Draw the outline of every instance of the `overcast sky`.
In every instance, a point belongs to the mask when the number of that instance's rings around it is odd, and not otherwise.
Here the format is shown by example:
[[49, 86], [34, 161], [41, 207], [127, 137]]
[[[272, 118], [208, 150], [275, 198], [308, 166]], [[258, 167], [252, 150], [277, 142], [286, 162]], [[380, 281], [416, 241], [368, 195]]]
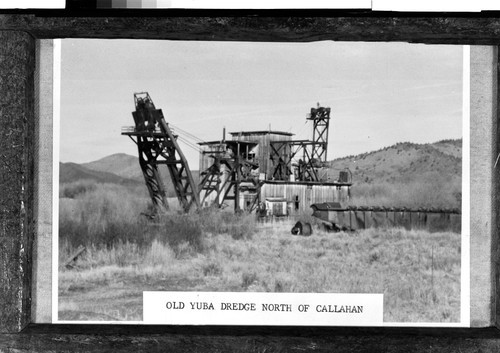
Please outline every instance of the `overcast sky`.
[[[120, 135], [121, 126], [133, 126], [134, 92], [148, 91], [157, 108], [161, 108], [168, 122], [205, 141], [221, 139], [224, 125], [228, 132], [268, 129], [293, 132], [296, 139], [312, 139], [312, 124], [306, 122], [306, 114], [318, 103], [331, 108], [331, 115], [328, 159], [366, 152], [404, 141], [423, 143], [462, 137], [462, 46], [427, 45], [400, 43], [325, 42], [305, 43], [188, 42], [181, 41], [64, 39], [62, 43], [61, 92], [61, 161], [81, 163], [96, 160], [114, 153], [137, 155], [136, 145], [128, 138]], [[198, 170], [198, 152], [185, 145], [181, 145], [192, 168]]]

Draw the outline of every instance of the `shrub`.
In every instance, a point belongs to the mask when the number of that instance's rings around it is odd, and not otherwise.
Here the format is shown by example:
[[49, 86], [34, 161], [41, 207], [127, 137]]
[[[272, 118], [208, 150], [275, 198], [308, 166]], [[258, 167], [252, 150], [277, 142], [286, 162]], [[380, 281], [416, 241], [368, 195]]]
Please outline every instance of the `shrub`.
[[436, 173], [428, 173], [425, 177], [420, 180], [411, 180], [404, 182], [381, 182], [377, 183], [372, 180], [368, 183], [363, 183], [357, 184], [352, 188], [350, 204], [357, 206], [384, 206], [388, 207], [427, 208], [461, 208], [461, 178], [459, 177], [449, 180], [444, 180], [441, 176]]
[[[146, 203], [130, 194], [126, 187], [107, 184], [95, 184], [91, 190], [79, 194], [71, 213], [60, 206], [59, 229], [59, 238], [61, 242], [67, 242], [72, 248], [81, 245], [88, 246], [92, 245], [98, 248], [105, 247], [109, 248], [120, 242], [124, 243], [129, 242], [142, 246], [146, 243], [150, 244], [157, 232], [157, 228], [140, 215], [141, 211], [146, 207]], [[61, 206], [66, 205], [61, 202]]]
[[152, 243], [149, 248], [145, 250], [145, 254], [143, 259], [143, 263], [147, 265], [152, 266], [162, 265], [166, 263], [175, 258], [175, 254], [171, 248], [166, 244], [160, 241], [155, 239]]
[[88, 180], [79, 180], [79, 181], [68, 183], [64, 183], [60, 185], [59, 197], [70, 198], [75, 198], [85, 193], [95, 190], [96, 186], [95, 182]]
[[198, 221], [189, 214], [174, 214], [172, 215], [167, 215], [164, 219], [163, 223], [165, 230], [165, 239], [178, 258], [183, 253], [185, 253], [185, 244], [187, 244], [190, 248], [196, 252], [201, 252], [205, 249], [202, 230]]
[[301, 221], [301, 222], [310, 224], [314, 227], [319, 228], [323, 221], [318, 218], [313, 216], [312, 213], [313, 215], [312, 209], [307, 210], [309, 211], [304, 211], [302, 210], [293, 215], [293, 222]]
[[98, 248], [92, 245], [88, 246], [87, 249], [77, 261], [76, 264], [81, 268], [91, 268], [107, 266], [111, 266], [126, 267], [132, 265], [137, 265], [143, 261], [144, 257], [144, 252], [137, 244], [126, 242], [119, 242], [108, 248]]
[[255, 225], [255, 219], [254, 215], [242, 213], [243, 214], [235, 214], [232, 212], [226, 212], [216, 208], [209, 208], [186, 214], [170, 214], [164, 217], [164, 223], [166, 231], [166, 241], [172, 248], [178, 257], [185, 251], [185, 243], [195, 252], [199, 253], [205, 251], [206, 247], [204, 239], [204, 234], [208, 233], [213, 234], [229, 234], [234, 239], [250, 239], [256, 230]]
[[371, 264], [380, 260], [381, 256], [380, 251], [376, 250], [369, 252], [369, 258], [368, 263]]
[[247, 288], [256, 282], [257, 282], [258, 278], [257, 274], [254, 272], [250, 272], [246, 271], [242, 273], [242, 280], [241, 287], [245, 289], [249, 289]]
[[188, 256], [205, 251], [204, 233], [229, 234], [235, 239], [250, 239], [255, 231], [255, 216], [248, 214], [236, 214], [215, 209], [207, 209], [189, 214], [168, 213], [151, 221], [140, 214], [147, 213], [149, 199], [144, 197], [142, 191], [112, 184], [90, 184], [85, 187], [71, 189], [68, 186], [67, 190], [81, 190], [73, 192], [74, 199], [65, 198], [60, 200], [59, 232], [59, 239], [70, 251], [80, 245], [91, 246], [97, 249], [105, 248], [110, 249], [117, 244], [134, 244], [140, 249], [148, 248], [156, 238], [170, 247], [177, 257]]
[[213, 234], [227, 234], [231, 235], [233, 239], [250, 239], [256, 230], [256, 220], [254, 214], [244, 213], [234, 213], [231, 211], [223, 211], [217, 208], [207, 208], [201, 210], [195, 215], [192, 216], [197, 219], [200, 226], [205, 232]]
[[223, 271], [221, 267], [217, 262], [211, 261], [203, 266], [203, 275], [206, 276], [216, 276], [220, 275]]

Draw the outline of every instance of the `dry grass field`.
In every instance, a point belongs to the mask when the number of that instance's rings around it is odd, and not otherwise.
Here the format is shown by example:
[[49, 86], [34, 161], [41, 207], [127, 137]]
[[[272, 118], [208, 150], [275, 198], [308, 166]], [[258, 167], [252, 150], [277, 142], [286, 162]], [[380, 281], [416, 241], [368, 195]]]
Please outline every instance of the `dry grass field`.
[[60, 264], [81, 243], [88, 248], [77, 261], [73, 269], [59, 268], [59, 320], [142, 320], [142, 290], [184, 291], [219, 291], [384, 293], [384, 322], [457, 322], [460, 316], [460, 233], [432, 233], [399, 229], [372, 229], [350, 233], [327, 233], [315, 228], [312, 237], [291, 236], [290, 231], [294, 221], [258, 224], [252, 215], [237, 216], [233, 214], [211, 210], [186, 216], [173, 213], [154, 223], [145, 221], [138, 209], [147, 207], [147, 202], [137, 202], [137, 197], [116, 186], [97, 185], [94, 189], [79, 194], [73, 199], [61, 198]]
[[[135, 156], [116, 155], [85, 165], [61, 164], [59, 234], [59, 320], [142, 320], [142, 292], [148, 290], [181, 291], [216, 291], [338, 293], [384, 293], [384, 322], [459, 322], [460, 316], [461, 235], [456, 233], [435, 233], [397, 229], [371, 229], [354, 232], [327, 233], [319, 229], [318, 220], [305, 213], [300, 219], [314, 224], [314, 234], [309, 237], [291, 236], [290, 231], [296, 219], [272, 223], [258, 223], [253, 215], [241, 215], [210, 209], [182, 216], [176, 198], [168, 199], [172, 210], [166, 215], [150, 220], [151, 203]], [[402, 143], [372, 152], [331, 161], [332, 173], [348, 168], [352, 171], [354, 184], [349, 205], [366, 206], [461, 208], [461, 140], [446, 140], [431, 144]], [[73, 252], [82, 245], [87, 248], [70, 269], [62, 266]]]

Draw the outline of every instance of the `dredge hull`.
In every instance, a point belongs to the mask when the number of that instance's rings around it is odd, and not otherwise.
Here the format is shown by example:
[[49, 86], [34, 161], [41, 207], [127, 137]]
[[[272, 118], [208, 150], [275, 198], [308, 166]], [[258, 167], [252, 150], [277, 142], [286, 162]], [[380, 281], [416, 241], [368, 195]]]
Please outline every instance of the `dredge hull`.
[[408, 209], [384, 208], [367, 207], [367, 208], [342, 207], [339, 203], [333, 202], [328, 202], [310, 205], [313, 210], [313, 216], [331, 224], [335, 226], [334, 229], [342, 229], [355, 230], [371, 228], [392, 227], [399, 227], [407, 229], [422, 229], [431, 232], [450, 232], [461, 233], [461, 214], [459, 210], [439, 209], [441, 210], [429, 209], [420, 209], [416, 210]]

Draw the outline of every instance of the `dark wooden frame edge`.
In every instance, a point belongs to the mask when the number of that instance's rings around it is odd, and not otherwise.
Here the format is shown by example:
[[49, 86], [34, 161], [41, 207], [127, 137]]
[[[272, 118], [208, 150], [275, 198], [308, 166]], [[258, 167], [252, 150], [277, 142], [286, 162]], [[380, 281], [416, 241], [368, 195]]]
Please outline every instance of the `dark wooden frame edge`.
[[[179, 351], [218, 350], [267, 351], [286, 351], [292, 349], [323, 350], [334, 347], [339, 351], [385, 350], [389, 347], [396, 351], [428, 347], [452, 351], [459, 347], [464, 351], [492, 348], [500, 348], [499, 334], [493, 321], [491, 327], [472, 329], [393, 328], [251, 327], [154, 326], [142, 327], [123, 325], [43, 325], [30, 323], [33, 230], [34, 126], [34, 77], [35, 43], [37, 39], [52, 38], [132, 38], [206, 40], [303, 41], [327, 40], [366, 41], [403, 41], [424, 43], [498, 45], [500, 41], [500, 20], [495, 13], [475, 15], [457, 14], [378, 14], [362, 11], [358, 12], [314, 11], [299, 13], [294, 11], [277, 13], [262, 11], [238, 12], [236, 17], [211, 11], [179, 12], [175, 17], [167, 17], [173, 12], [156, 12], [138, 18], [128, 11], [109, 11], [104, 15], [91, 12], [75, 13], [69, 18], [65, 12], [51, 11], [14, 11], [0, 16], [0, 41], [8, 45], [0, 47], [0, 77], [2, 84], [0, 103], [0, 186], [3, 192], [0, 198], [0, 293], [3, 301], [0, 312], [0, 347], [21, 351], [74, 350], [78, 351], [137, 350], [159, 350], [167, 347]], [[493, 211], [490, 219], [493, 230], [498, 231], [496, 197], [492, 196]], [[498, 262], [498, 251], [495, 240], [491, 250], [493, 258]], [[494, 279], [494, 287], [498, 287], [498, 275]], [[499, 306], [492, 303], [494, 310]], [[496, 155], [498, 148], [491, 153]]]

